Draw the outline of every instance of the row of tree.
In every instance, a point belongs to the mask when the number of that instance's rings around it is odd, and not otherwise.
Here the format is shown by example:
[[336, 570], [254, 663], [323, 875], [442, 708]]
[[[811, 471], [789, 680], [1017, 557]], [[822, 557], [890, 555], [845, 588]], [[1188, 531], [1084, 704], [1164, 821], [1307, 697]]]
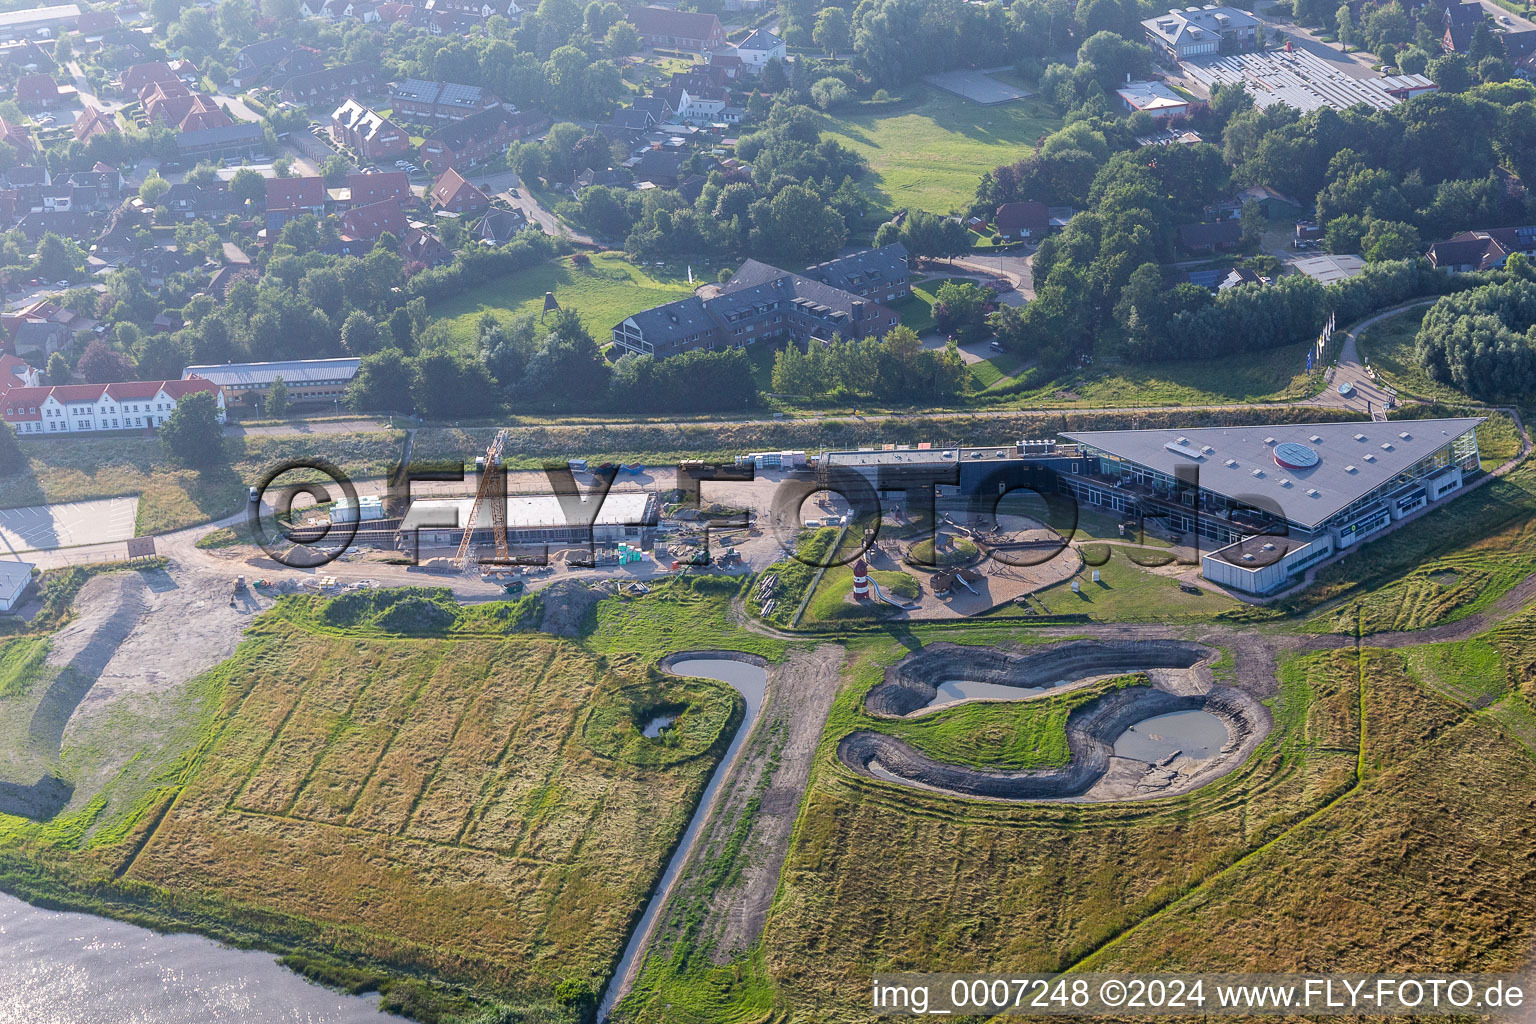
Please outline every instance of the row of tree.
[[1428, 311], [1415, 338], [1415, 356], [1431, 377], [1481, 399], [1524, 398], [1536, 384], [1536, 269], [1520, 254], [1511, 255], [1504, 279], [1440, 298]]
[[895, 328], [883, 338], [847, 339], [835, 338], [828, 344], [813, 342], [804, 351], [792, 343], [776, 353], [772, 373], [773, 392], [798, 397], [872, 398], [885, 401], [936, 402], [950, 400], [963, 394], [969, 377], [963, 360], [953, 342], [939, 350], [924, 349], [916, 333], [904, 325]]

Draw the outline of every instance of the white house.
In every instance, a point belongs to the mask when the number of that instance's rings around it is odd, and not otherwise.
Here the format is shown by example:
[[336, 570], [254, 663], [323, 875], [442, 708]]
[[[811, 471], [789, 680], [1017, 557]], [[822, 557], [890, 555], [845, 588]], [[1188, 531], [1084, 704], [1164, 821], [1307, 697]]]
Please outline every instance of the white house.
[[697, 96], [685, 88], [681, 91], [675, 119], [679, 121], [692, 122], [707, 122], [717, 120], [726, 108], [728, 95], [722, 89], [719, 97]]
[[736, 45], [736, 51], [749, 72], [760, 73], [768, 61], [772, 59], [785, 60], [787, 53], [786, 43], [773, 33], [763, 29], [757, 29]]
[[26, 562], [11, 560], [0, 561], [0, 612], [9, 612], [15, 608], [31, 580], [34, 566]]
[[181, 398], [193, 393], [212, 392], [215, 398], [218, 420], [224, 422], [225, 404], [222, 388], [203, 378], [172, 381], [152, 381], [11, 388], [0, 395], [5, 420], [22, 436], [108, 430], [142, 429], [162, 426]]

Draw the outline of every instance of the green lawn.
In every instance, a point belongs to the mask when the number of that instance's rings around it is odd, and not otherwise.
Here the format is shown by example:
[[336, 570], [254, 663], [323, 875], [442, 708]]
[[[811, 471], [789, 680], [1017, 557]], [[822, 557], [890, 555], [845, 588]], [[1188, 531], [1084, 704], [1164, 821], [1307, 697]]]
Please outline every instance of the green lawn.
[[829, 116], [824, 131], [866, 157], [874, 173], [869, 183], [877, 200], [888, 209], [911, 206], [939, 214], [963, 209], [973, 199], [979, 175], [1001, 164], [1022, 159], [1040, 136], [1060, 128], [1061, 120], [1037, 96], [988, 108], [927, 86], [915, 86], [908, 103], [884, 106], [868, 112], [853, 110], [841, 116]]
[[1312, 390], [1305, 369], [1309, 341], [1264, 351], [1206, 360], [1166, 361], [1133, 366], [1102, 362], [1070, 378], [1041, 383], [1028, 397], [1033, 401], [1046, 400], [1052, 404], [1109, 407], [1140, 405], [1174, 405], [1287, 400], [1307, 396]]
[[[553, 291], [562, 308], [578, 310], [586, 327], [600, 343], [609, 337], [613, 325], [632, 313], [688, 296], [692, 290], [687, 281], [687, 263], [641, 267], [625, 261], [620, 253], [602, 253], [593, 257], [589, 268], [574, 267], [569, 256], [549, 262], [469, 290], [431, 308], [432, 318], [445, 322], [454, 343], [470, 346], [476, 341], [480, 316], [489, 313], [504, 321], [524, 313], [540, 314], [546, 291]], [[713, 273], [695, 264], [695, 281], [713, 280]]]
[[1414, 339], [1429, 306], [1421, 306], [1404, 311], [1369, 328], [1360, 336], [1357, 343], [1361, 358], [1376, 369], [1383, 383], [1394, 388], [1405, 398], [1420, 398], [1430, 401], [1457, 403], [1470, 401], [1469, 397], [1453, 387], [1432, 380], [1414, 356]]

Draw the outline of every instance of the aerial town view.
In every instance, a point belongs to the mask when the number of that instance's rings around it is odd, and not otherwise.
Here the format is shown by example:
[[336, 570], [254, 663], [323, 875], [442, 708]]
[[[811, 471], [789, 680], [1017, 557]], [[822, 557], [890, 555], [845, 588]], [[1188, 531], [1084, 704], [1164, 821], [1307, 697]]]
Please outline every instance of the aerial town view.
[[1127, 1020], [1431, 1018], [1536, 1022], [1536, 454], [1536, 2], [1524, 0], [1248, 0], [1162, 8], [1155, 0], [265, 0], [0, 1], [0, 1024], [870, 1024], [884, 1018]]

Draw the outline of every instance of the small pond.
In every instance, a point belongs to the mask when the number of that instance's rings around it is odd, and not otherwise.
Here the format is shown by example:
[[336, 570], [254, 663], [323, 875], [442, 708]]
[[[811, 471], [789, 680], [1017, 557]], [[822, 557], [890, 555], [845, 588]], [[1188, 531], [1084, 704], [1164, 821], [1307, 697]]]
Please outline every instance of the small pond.
[[1042, 687], [1028, 687], [961, 679], [949, 679], [938, 683], [935, 697], [925, 706], [932, 707], [965, 700], [1021, 700], [1047, 692], [1055, 686], [1061, 686], [1065, 681], [1057, 681], [1050, 686]]
[[1117, 738], [1114, 745], [1114, 755], [1121, 757], [1158, 763], [1175, 752], [1196, 760], [1206, 760], [1216, 755], [1230, 739], [1226, 724], [1215, 715], [1203, 710], [1185, 710], [1157, 716], [1138, 722]]

